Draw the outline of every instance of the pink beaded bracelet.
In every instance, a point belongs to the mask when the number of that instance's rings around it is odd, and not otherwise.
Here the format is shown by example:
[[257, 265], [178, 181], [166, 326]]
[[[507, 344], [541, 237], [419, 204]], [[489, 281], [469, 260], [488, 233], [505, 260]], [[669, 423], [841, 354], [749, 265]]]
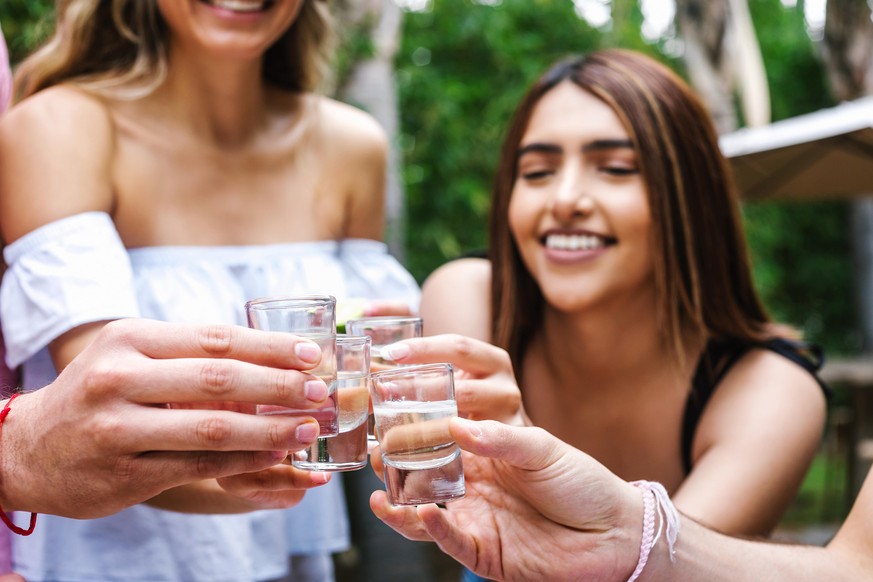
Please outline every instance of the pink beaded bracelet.
[[[627, 582], [634, 582], [641, 574], [655, 545], [663, 532], [667, 541], [670, 560], [675, 561], [675, 543], [678, 536], [680, 526], [679, 515], [672, 503], [666, 490], [660, 483], [647, 481], [637, 481], [630, 483], [642, 490], [644, 505], [643, 527], [639, 559], [635, 569]], [[656, 517], [661, 517], [656, 531], [655, 527]]]

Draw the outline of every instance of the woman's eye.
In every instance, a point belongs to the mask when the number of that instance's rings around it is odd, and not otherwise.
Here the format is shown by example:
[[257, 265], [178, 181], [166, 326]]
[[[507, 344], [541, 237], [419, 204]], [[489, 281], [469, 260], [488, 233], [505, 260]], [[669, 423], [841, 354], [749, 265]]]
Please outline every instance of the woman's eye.
[[615, 176], [626, 176], [638, 174], [639, 170], [635, 167], [623, 166], [605, 166], [601, 168], [601, 171], [607, 174]]
[[554, 173], [550, 170], [544, 170], [535, 170], [525, 171], [521, 172], [521, 177], [526, 180], [531, 181], [535, 181], [544, 179]]

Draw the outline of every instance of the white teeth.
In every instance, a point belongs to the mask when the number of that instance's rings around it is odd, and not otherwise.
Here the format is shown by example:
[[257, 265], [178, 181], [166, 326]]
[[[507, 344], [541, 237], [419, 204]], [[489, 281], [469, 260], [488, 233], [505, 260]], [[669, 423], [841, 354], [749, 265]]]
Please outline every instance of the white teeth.
[[262, 10], [264, 6], [264, 2], [260, 0], [255, 1], [247, 0], [210, 0], [211, 4], [219, 8], [236, 12], [254, 12]]
[[591, 235], [550, 234], [546, 238], [546, 246], [553, 249], [574, 251], [579, 250], [593, 250], [605, 247], [605, 240], [600, 237]]

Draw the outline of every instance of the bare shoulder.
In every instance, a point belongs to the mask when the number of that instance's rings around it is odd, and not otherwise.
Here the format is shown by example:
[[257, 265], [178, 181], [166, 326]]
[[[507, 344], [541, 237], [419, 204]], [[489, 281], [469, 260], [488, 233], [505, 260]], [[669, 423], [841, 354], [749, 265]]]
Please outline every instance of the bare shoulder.
[[491, 265], [488, 260], [477, 258], [464, 258], [449, 262], [436, 269], [425, 281], [422, 286], [421, 313], [426, 322], [426, 330], [429, 335], [448, 333], [457, 333], [485, 341], [491, 341], [491, 307], [490, 303]]
[[345, 154], [372, 155], [384, 156], [387, 146], [387, 137], [383, 128], [372, 115], [358, 108], [331, 98], [321, 96], [316, 98], [325, 130], [331, 139], [335, 140], [335, 145], [345, 150]]
[[68, 86], [58, 86], [40, 92], [13, 107], [0, 123], [0, 222], [6, 242], [13, 240], [41, 225], [66, 216], [89, 210], [110, 210], [111, 204], [110, 165], [113, 147], [113, 134], [110, 113], [105, 103], [92, 95]]
[[[819, 440], [827, 410], [825, 394], [813, 375], [804, 368], [781, 355], [766, 349], [754, 349], [743, 356], [727, 374], [715, 392], [701, 420], [699, 438], [715, 440], [728, 436], [736, 439], [741, 432], [744, 438], [759, 439], [768, 435], [778, 439]], [[735, 431], [737, 424], [742, 423], [743, 431]]]

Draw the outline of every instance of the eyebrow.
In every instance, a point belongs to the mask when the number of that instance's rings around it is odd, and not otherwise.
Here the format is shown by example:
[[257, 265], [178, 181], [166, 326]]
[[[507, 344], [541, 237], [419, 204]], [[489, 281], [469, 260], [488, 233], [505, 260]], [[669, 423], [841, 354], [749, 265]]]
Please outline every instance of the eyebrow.
[[[584, 153], [614, 149], [633, 149], [633, 145], [631, 141], [626, 139], [601, 139], [588, 142], [582, 146], [581, 151]], [[563, 148], [555, 144], [535, 142], [522, 147], [517, 151], [516, 160], [527, 154], [532, 153], [559, 154], [563, 152]]]

